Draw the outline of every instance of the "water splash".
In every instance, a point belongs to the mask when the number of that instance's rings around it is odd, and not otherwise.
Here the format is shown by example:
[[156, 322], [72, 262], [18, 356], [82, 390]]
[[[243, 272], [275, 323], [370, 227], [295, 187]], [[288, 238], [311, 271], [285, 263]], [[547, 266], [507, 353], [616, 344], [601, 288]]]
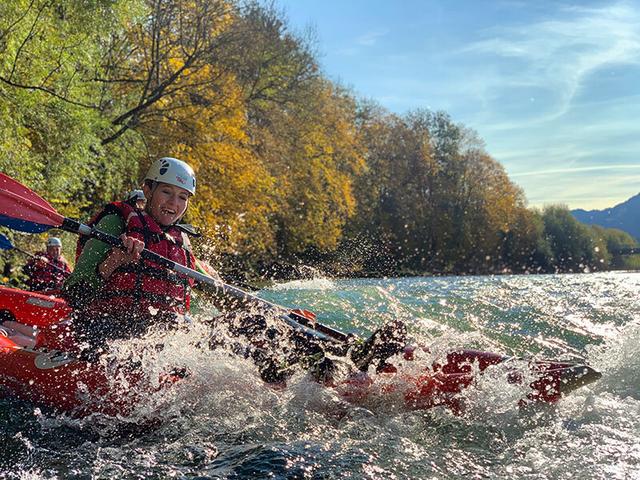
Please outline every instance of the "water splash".
[[[550, 478], [628, 479], [640, 477], [640, 426], [639, 363], [640, 274], [593, 274], [589, 275], [361, 280], [332, 280], [333, 286], [320, 291], [312, 285], [271, 289], [260, 294], [281, 304], [314, 309], [322, 321], [365, 334], [388, 319], [399, 316], [410, 323], [412, 335], [430, 350], [419, 352], [418, 366], [440, 359], [451, 349], [471, 347], [520, 356], [584, 357], [605, 375], [600, 381], [572, 393], [550, 409], [521, 409], [516, 405], [524, 392], [522, 385], [508, 383], [500, 367], [486, 372], [463, 396], [466, 412], [460, 417], [443, 408], [413, 413], [390, 403], [347, 404], [334, 390], [320, 387], [301, 372], [282, 390], [263, 385], [253, 364], [198, 345], [208, 335], [204, 319], [198, 319], [188, 329], [168, 335], [152, 335], [138, 343], [122, 344], [114, 350], [122, 359], [135, 358], [152, 383], [171, 367], [182, 366], [193, 372], [187, 379], [144, 398], [131, 419], [95, 418], [79, 421], [11, 403], [0, 404], [6, 450], [5, 478], [63, 478], [90, 474], [96, 477], [154, 477], [399, 478]], [[152, 415], [161, 420], [134, 432], [125, 429]], [[401, 379], [382, 381], [380, 387], [392, 386], [401, 391]], [[511, 365], [524, 375], [528, 373], [523, 363]], [[18, 432], [31, 446], [14, 437]]]
[[622, 398], [629, 397], [640, 401], [640, 319], [632, 323], [619, 327], [615, 336], [610, 336], [600, 345], [589, 346], [587, 350], [590, 361], [594, 367], [603, 373], [603, 377], [597, 387], [600, 391], [611, 393]]
[[278, 283], [271, 287], [274, 291], [289, 290], [311, 290], [326, 291], [335, 288], [335, 283], [331, 280], [327, 278], [314, 278], [312, 279], [296, 280], [283, 283]]

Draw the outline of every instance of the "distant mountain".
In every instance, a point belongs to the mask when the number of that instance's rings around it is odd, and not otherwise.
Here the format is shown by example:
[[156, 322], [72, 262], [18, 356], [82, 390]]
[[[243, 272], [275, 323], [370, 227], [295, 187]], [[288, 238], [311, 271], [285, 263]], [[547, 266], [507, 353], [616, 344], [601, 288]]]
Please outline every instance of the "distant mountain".
[[582, 223], [599, 225], [608, 228], [616, 228], [627, 232], [640, 241], [640, 194], [632, 197], [626, 201], [611, 208], [603, 210], [592, 210], [588, 211], [581, 209], [572, 210], [571, 212], [576, 219]]

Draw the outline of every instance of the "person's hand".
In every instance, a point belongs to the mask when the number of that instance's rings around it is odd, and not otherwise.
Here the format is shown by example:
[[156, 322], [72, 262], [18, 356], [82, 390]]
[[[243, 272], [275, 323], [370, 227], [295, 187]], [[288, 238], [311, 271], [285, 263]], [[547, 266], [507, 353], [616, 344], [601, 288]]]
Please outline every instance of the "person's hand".
[[100, 264], [99, 269], [100, 275], [105, 279], [109, 278], [113, 272], [119, 267], [126, 264], [136, 262], [140, 259], [141, 253], [144, 248], [144, 242], [136, 238], [127, 236], [124, 234], [120, 237], [123, 243], [123, 248], [114, 248], [106, 259]]
[[122, 254], [122, 260], [121, 264], [137, 262], [140, 258], [141, 253], [144, 248], [144, 242], [136, 238], [127, 236], [123, 233], [120, 237], [124, 245], [124, 249], [118, 249], [116, 250]]
[[46, 266], [49, 262], [46, 256], [41, 255], [37, 255], [35, 258], [35, 263], [38, 267], [42, 268]]
[[206, 260], [196, 259], [196, 265], [198, 269], [212, 278], [219, 283], [223, 283], [222, 279], [218, 273]]

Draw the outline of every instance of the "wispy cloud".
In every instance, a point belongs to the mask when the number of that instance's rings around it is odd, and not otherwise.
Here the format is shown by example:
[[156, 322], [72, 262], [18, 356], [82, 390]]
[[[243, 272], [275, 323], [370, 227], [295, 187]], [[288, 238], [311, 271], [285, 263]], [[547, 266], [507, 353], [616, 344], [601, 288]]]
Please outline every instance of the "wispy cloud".
[[619, 170], [636, 170], [640, 171], [640, 164], [634, 165], [605, 165], [578, 167], [559, 168], [555, 169], [537, 170], [512, 174], [510, 176], [513, 178], [536, 176], [542, 176], [562, 174], [583, 173], [587, 172]]
[[378, 30], [376, 31], [372, 31], [360, 36], [356, 40], [356, 44], [361, 46], [368, 47], [374, 46], [377, 42], [379, 38], [383, 37], [389, 33], [389, 30]]
[[[551, 204], [564, 204], [572, 208], [597, 209], [609, 208], [626, 200], [639, 192], [640, 175], [631, 175], [626, 172], [618, 175], [610, 175], [606, 177], [607, 188], [594, 189], [591, 182], [576, 182], [574, 178], [569, 178], [559, 175], [551, 181], [547, 178], [545, 182], [535, 189], [535, 194], [527, 195], [530, 206], [541, 206]], [[625, 196], [618, 194], [621, 190], [626, 192]]]
[[562, 19], [540, 21], [516, 27], [496, 28], [486, 32], [493, 37], [466, 46], [461, 52], [485, 55], [497, 59], [502, 58], [510, 62], [521, 60], [521, 68], [503, 71], [499, 77], [492, 73], [487, 79], [479, 76], [479, 83], [472, 88], [481, 88], [489, 97], [497, 90], [508, 88], [527, 88], [544, 90], [558, 97], [553, 110], [545, 120], [559, 117], [569, 110], [572, 102], [590, 74], [606, 65], [627, 64], [640, 64], [640, 9], [625, 1], [600, 8], [569, 7], [558, 12]]

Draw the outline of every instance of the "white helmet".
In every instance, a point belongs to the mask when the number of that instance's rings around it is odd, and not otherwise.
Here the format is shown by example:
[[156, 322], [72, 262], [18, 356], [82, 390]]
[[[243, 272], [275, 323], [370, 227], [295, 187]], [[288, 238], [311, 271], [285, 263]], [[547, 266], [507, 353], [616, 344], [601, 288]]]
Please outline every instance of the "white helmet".
[[126, 201], [131, 201], [146, 200], [143, 190], [137, 189], [131, 191], [127, 194]]
[[195, 194], [196, 182], [195, 174], [192, 168], [184, 162], [175, 158], [169, 157], [164, 157], [155, 161], [150, 167], [144, 179], [173, 185], [184, 189], [193, 195]]
[[51, 246], [62, 247], [62, 244], [60, 239], [56, 237], [49, 237], [47, 241], [47, 246]]

